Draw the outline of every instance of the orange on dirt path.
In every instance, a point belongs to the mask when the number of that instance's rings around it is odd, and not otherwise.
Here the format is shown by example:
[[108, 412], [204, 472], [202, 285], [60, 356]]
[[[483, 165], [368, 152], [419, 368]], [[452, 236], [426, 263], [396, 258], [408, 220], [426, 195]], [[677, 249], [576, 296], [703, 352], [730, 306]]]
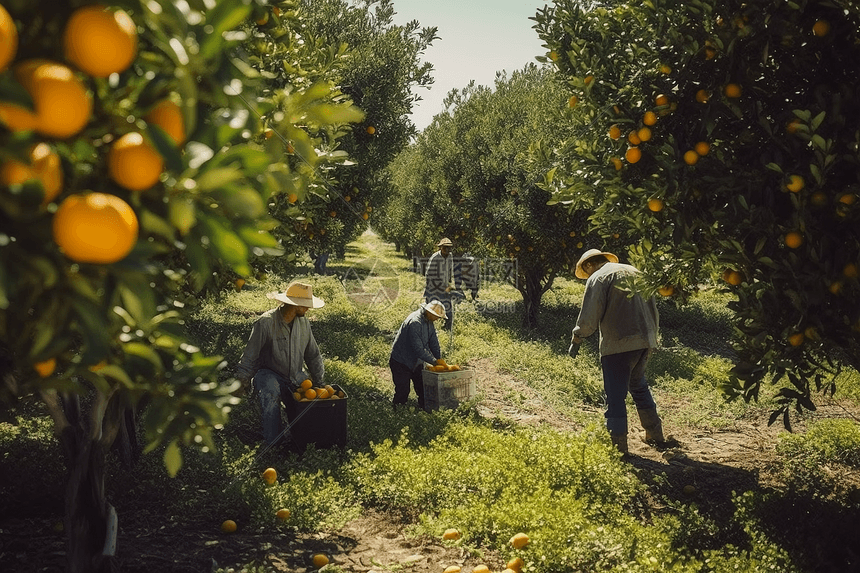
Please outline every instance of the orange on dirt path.
[[122, 10], [105, 7], [97, 4], [80, 8], [73, 13], [67, 22], [63, 37], [65, 59], [84, 72], [95, 77], [107, 77], [114, 73], [122, 72], [130, 66], [136, 56], [138, 38], [135, 24], [129, 16]]
[[267, 485], [273, 485], [277, 480], [277, 471], [273, 468], [269, 467], [262, 474], [263, 479]]
[[0, 72], [4, 71], [13, 60], [17, 52], [18, 42], [18, 36], [17, 29], [8, 11], [0, 4]]
[[229, 519], [222, 522], [221, 527], [222, 532], [229, 533], [235, 532], [237, 529], [237, 525], [235, 521]]
[[184, 121], [181, 111], [178, 105], [173, 100], [166, 99], [155, 105], [143, 118], [147, 123], [156, 125], [167, 133], [177, 146], [181, 146], [186, 141], [186, 135]]
[[445, 530], [442, 536], [442, 540], [457, 540], [461, 538], [461, 533], [456, 528], [450, 528]]
[[520, 549], [526, 546], [530, 541], [529, 537], [524, 533], [516, 533], [510, 540], [510, 544], [516, 549]]
[[291, 513], [289, 509], [281, 509], [276, 512], [276, 518], [280, 521], [285, 521], [290, 517]]
[[108, 172], [112, 179], [121, 186], [132, 191], [141, 191], [149, 188], [157, 183], [164, 168], [163, 158], [157, 150], [144, 140], [143, 136], [135, 131], [125, 134], [115, 141], [108, 154]]
[[472, 573], [492, 573], [488, 566], [483, 564], [479, 565], [478, 565], [472, 569]]
[[322, 567], [328, 564], [329, 560], [327, 556], [323, 554], [315, 554], [312, 559], [313, 565], [318, 568]]
[[29, 163], [25, 163], [12, 159], [5, 161], [0, 168], [0, 183], [6, 185], [19, 184], [36, 179], [41, 185], [44, 192], [44, 198], [41, 204], [46, 205], [60, 193], [63, 183], [63, 175], [60, 158], [47, 143], [40, 143], [33, 146], [29, 153]]
[[134, 246], [137, 240], [139, 228], [138, 220], [133, 210], [125, 201], [114, 195], [99, 193], [73, 194], [63, 200], [53, 218], [53, 239], [69, 259], [79, 262], [101, 264], [109, 264], [125, 258]]
[[46, 136], [62, 139], [70, 137], [80, 132], [89, 121], [92, 110], [92, 100], [83, 84], [67, 66], [44, 59], [33, 59], [20, 62], [13, 67], [13, 73], [16, 80], [22, 85], [32, 98], [34, 106], [34, 111], [12, 104], [0, 102], [0, 122], [4, 123], [11, 131], [35, 130]]
[[521, 573], [522, 569], [525, 565], [524, 560], [520, 557], [515, 557], [508, 561], [506, 565], [508, 569], [513, 571], [517, 573]]

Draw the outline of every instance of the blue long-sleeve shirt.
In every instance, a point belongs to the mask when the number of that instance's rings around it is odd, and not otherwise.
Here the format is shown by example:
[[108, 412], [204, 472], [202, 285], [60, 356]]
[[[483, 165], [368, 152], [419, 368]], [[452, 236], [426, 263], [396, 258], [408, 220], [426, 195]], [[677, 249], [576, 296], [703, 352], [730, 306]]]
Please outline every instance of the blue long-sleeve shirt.
[[434, 324], [426, 318], [424, 309], [420, 308], [408, 316], [401, 325], [397, 332], [392, 346], [391, 359], [411, 369], [417, 368], [423, 362], [433, 364], [441, 355], [440, 347]]

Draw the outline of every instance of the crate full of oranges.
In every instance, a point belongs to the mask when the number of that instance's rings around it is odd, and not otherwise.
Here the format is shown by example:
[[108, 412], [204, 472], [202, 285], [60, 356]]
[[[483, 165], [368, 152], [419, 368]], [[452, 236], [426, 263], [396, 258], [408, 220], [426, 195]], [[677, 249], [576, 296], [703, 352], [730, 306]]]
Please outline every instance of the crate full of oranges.
[[308, 378], [302, 382], [300, 386], [293, 394], [294, 401], [305, 402], [315, 400], [333, 400], [344, 399], [346, 396], [343, 390], [330, 385], [320, 386], [314, 386], [313, 381]]

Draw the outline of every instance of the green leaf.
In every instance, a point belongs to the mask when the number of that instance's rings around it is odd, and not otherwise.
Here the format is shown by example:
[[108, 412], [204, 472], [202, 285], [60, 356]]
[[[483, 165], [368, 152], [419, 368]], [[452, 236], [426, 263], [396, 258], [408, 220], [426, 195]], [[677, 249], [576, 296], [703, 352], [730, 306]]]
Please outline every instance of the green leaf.
[[196, 223], [196, 213], [195, 206], [192, 200], [186, 197], [179, 197], [175, 196], [170, 198], [168, 206], [168, 217], [171, 223], [179, 232], [181, 236], [185, 236]]
[[168, 474], [171, 478], [175, 477], [182, 465], [182, 457], [180, 448], [178, 444], [178, 440], [172, 440], [167, 447], [164, 454], [164, 461]]
[[210, 191], [214, 189], [219, 189], [243, 178], [244, 175], [237, 165], [228, 167], [216, 168], [204, 172], [196, 178], [197, 188], [202, 191]]

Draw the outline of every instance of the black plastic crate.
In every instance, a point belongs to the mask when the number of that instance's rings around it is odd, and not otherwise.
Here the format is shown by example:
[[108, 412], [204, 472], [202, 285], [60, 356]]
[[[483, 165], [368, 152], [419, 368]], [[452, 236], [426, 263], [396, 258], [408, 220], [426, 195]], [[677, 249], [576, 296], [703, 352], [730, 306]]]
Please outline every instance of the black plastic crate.
[[[347, 438], [347, 407], [348, 397], [344, 391], [344, 397], [339, 399], [319, 399], [306, 402], [296, 401], [291, 397], [284, 402], [293, 442], [302, 450], [311, 442], [318, 448], [345, 447]], [[343, 390], [337, 385], [331, 385], [336, 390]]]

